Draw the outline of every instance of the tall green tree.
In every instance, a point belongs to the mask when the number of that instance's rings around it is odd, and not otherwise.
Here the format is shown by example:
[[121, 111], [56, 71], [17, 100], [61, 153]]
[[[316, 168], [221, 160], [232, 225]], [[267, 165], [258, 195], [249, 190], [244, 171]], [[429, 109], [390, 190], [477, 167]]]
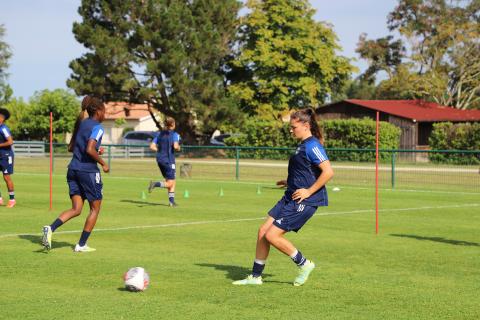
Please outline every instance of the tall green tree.
[[217, 126], [218, 114], [234, 112], [232, 104], [224, 101], [224, 78], [222, 74], [222, 61], [230, 52], [237, 22], [237, 14], [241, 4], [235, 0], [82, 0], [79, 12], [82, 18], [82, 22], [74, 24], [73, 31], [77, 40], [87, 48], [88, 52], [81, 57], [71, 62], [70, 66], [73, 72], [67, 83], [78, 94], [95, 94], [107, 101], [124, 101], [144, 103], [177, 120], [179, 131], [186, 140], [191, 142], [200, 131], [208, 131]]
[[240, 101], [241, 108], [251, 115], [258, 115], [264, 118], [275, 118], [288, 110], [321, 104], [330, 96], [340, 89], [351, 73], [353, 68], [348, 59], [337, 55], [336, 50], [340, 49], [336, 36], [331, 27], [326, 24], [314, 21], [313, 16], [315, 12], [307, 0], [247, 0], [247, 7], [251, 10], [241, 21], [239, 32], [239, 44], [235, 54], [229, 64], [229, 92]]
[[3, 39], [5, 36], [5, 29], [3, 25], [0, 25], [0, 104], [4, 104], [8, 102], [13, 93], [11, 88], [8, 84], [6, 80], [8, 75], [6, 71], [9, 65], [8, 60], [12, 57], [12, 53], [9, 46]]
[[391, 79], [400, 64], [401, 64], [405, 54], [405, 48], [401, 40], [393, 40], [393, 36], [390, 35], [385, 37], [374, 40], [368, 40], [366, 34], [361, 34], [356, 51], [362, 59], [368, 60], [369, 66], [362, 76], [363, 79], [371, 83], [375, 82], [375, 76], [381, 71], [386, 72]]
[[74, 94], [62, 89], [57, 89], [52, 91], [48, 90], [37, 92], [31, 97], [27, 103], [20, 99], [13, 99], [5, 106], [10, 110], [12, 115], [9, 124], [15, 139], [20, 140], [42, 140], [46, 141], [49, 139], [50, 121], [50, 112], [52, 112], [53, 122], [53, 133], [56, 141], [64, 142], [66, 133], [72, 131], [76, 119], [80, 110], [80, 103]]
[[[390, 30], [398, 32], [409, 45], [409, 53], [401, 58], [401, 64], [397, 64], [392, 72], [388, 73], [388, 78], [380, 84], [377, 93], [379, 97], [391, 97], [395, 92], [399, 94], [398, 98], [409, 96], [413, 98], [421, 98], [461, 109], [471, 108], [476, 106], [480, 107], [480, 40], [480, 0], [399, 0], [397, 7], [389, 14], [387, 23]], [[383, 57], [373, 47], [367, 44], [378, 43], [380, 39], [366, 41], [365, 37], [360, 39], [359, 45], [357, 50], [361, 56], [369, 61], [370, 67], [367, 71], [375, 73], [386, 69], [376, 67], [382, 59], [369, 59], [373, 57]], [[388, 44], [388, 49], [392, 49], [394, 44], [402, 40], [397, 40]], [[395, 86], [401, 84], [402, 90]]]

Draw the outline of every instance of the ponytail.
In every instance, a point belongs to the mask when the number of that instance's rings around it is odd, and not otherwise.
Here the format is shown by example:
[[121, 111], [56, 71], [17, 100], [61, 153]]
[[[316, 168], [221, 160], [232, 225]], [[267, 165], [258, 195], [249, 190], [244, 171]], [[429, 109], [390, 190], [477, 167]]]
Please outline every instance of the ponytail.
[[304, 123], [308, 123], [310, 124], [310, 128], [312, 135], [316, 137], [319, 140], [321, 144], [324, 144], [324, 139], [322, 131], [318, 124], [316, 115], [313, 109], [309, 108], [305, 109], [303, 109], [295, 112], [291, 115], [291, 119], [296, 119]]
[[73, 152], [75, 144], [76, 136], [78, 132], [81, 123], [85, 118], [85, 110], [91, 118], [95, 114], [97, 110], [104, 107], [103, 103], [100, 99], [90, 96], [85, 96], [81, 104], [81, 110], [78, 115], [75, 123], [74, 128], [71, 139], [68, 146], [68, 151]]

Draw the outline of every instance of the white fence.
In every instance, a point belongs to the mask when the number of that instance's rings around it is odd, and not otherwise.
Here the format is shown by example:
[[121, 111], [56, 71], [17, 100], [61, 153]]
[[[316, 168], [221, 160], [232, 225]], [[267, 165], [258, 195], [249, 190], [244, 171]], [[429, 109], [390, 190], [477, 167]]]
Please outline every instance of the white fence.
[[46, 155], [45, 148], [45, 143], [40, 141], [15, 141], [13, 147], [14, 153], [16, 156], [39, 157], [43, 157]]
[[[148, 146], [130, 146], [126, 145], [118, 146], [109, 146], [107, 145], [103, 147], [105, 150], [104, 157], [108, 157], [109, 151], [111, 152], [110, 157], [113, 158], [134, 158], [153, 157], [155, 154], [150, 150]], [[49, 144], [41, 141], [15, 141], [13, 147], [15, 156], [26, 157], [43, 157], [48, 156], [49, 152]], [[54, 151], [57, 156], [62, 154], [59, 154], [56, 146], [54, 146]], [[65, 146], [63, 146], [63, 152], [65, 152]], [[71, 156], [70, 154], [67, 155]]]

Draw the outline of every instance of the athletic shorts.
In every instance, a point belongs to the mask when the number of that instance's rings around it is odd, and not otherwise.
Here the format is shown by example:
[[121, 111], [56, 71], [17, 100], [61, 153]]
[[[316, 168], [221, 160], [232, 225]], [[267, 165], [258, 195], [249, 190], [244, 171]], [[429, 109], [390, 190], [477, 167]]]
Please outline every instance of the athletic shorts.
[[102, 200], [103, 192], [103, 184], [101, 178], [100, 172], [88, 172], [68, 169], [67, 174], [67, 181], [69, 188], [69, 193], [71, 198], [74, 195], [80, 195], [84, 201], [86, 198], [89, 202], [97, 200]]
[[10, 175], [14, 173], [14, 158], [13, 154], [6, 154], [0, 156], [0, 169], [4, 175]]
[[279, 228], [286, 231], [293, 231], [298, 232], [302, 227], [313, 215], [317, 209], [317, 206], [312, 206], [306, 205], [301, 203], [299, 204], [295, 201], [291, 199], [287, 199], [284, 195], [273, 208], [268, 213], [271, 217], [275, 219], [273, 224]]
[[176, 174], [176, 170], [175, 163], [163, 162], [157, 162], [157, 163], [162, 174], [165, 179], [170, 180], [175, 180]]

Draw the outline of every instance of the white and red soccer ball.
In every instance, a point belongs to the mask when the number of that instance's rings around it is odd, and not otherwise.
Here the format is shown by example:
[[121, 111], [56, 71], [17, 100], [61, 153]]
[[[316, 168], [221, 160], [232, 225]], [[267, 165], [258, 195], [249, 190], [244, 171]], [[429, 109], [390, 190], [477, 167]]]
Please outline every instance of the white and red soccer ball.
[[144, 291], [148, 287], [150, 279], [148, 274], [144, 268], [140, 267], [135, 267], [130, 269], [124, 274], [124, 278], [125, 288], [129, 291], [137, 292], [140, 291]]

